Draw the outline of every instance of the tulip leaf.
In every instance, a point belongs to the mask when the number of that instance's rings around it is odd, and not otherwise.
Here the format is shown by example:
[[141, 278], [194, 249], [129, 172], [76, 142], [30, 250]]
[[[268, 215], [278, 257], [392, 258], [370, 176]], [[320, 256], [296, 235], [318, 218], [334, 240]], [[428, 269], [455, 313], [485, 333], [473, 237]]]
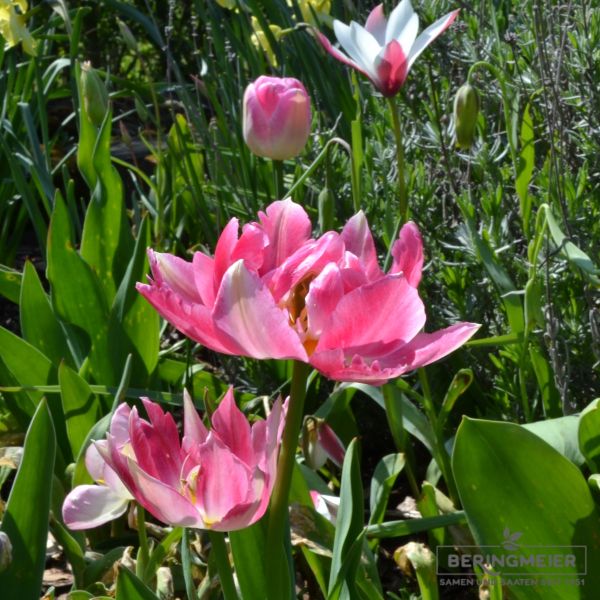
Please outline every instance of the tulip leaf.
[[389, 497], [397, 477], [405, 466], [405, 459], [403, 454], [397, 453], [384, 456], [377, 465], [371, 482], [370, 499], [370, 515], [369, 524], [381, 523], [383, 521]]
[[531, 208], [531, 198], [528, 189], [534, 169], [535, 157], [535, 138], [532, 120], [530, 113], [530, 104], [527, 104], [523, 113], [520, 136], [520, 150], [518, 162], [518, 171], [515, 182], [515, 188], [520, 200], [521, 215], [523, 220], [523, 227], [526, 234], [529, 230], [529, 223]]
[[44, 290], [34, 266], [28, 261], [25, 265], [21, 288], [20, 305], [20, 311], [21, 329], [23, 338], [38, 349], [57, 366], [64, 359], [73, 367], [72, 357], [66, 341], [65, 333], [51, 306], [50, 300]]
[[596, 399], [583, 410], [579, 418], [578, 429], [578, 441], [580, 450], [593, 473], [600, 473], [600, 400]]
[[18, 305], [20, 296], [20, 289], [22, 281], [22, 276], [20, 272], [9, 268], [3, 265], [0, 265], [0, 295]]
[[46, 401], [42, 400], [38, 405], [25, 438], [23, 457], [12, 487], [0, 529], [7, 534], [12, 544], [12, 563], [10, 568], [0, 572], [0, 588], [3, 600], [21, 600], [25, 598], [39, 598], [42, 582], [46, 553], [50, 505], [56, 445], [53, 423]]
[[392, 538], [406, 536], [417, 533], [429, 531], [436, 528], [445, 527], [453, 525], [460, 525], [466, 523], [466, 517], [464, 511], [458, 511], [433, 517], [426, 517], [419, 519], [411, 519], [385, 522], [367, 526], [366, 533], [368, 537], [381, 538]]
[[132, 571], [121, 565], [118, 568], [118, 573], [116, 587], [116, 600], [157, 600], [157, 597]]
[[[555, 571], [585, 582], [583, 586], [572, 586], [559, 582], [554, 586], [547, 586], [534, 594], [532, 587], [511, 586], [511, 596], [518, 598], [539, 598], [560, 600], [594, 598], [600, 583], [600, 572], [587, 567], [600, 561], [600, 536], [599, 515], [586, 481], [577, 467], [536, 435], [522, 427], [514, 424], [465, 418], [458, 429], [453, 455], [453, 466], [457, 488], [476, 544], [489, 547], [485, 551], [503, 557], [516, 553], [526, 560], [517, 559], [519, 571], [523, 577], [554, 576], [550, 568], [540, 573], [537, 559], [527, 562], [528, 558], [549, 553], [565, 552], [572, 556]], [[509, 569], [496, 564], [495, 569], [508, 576]], [[515, 534], [520, 534], [517, 542], [512, 541]]]
[[266, 534], [265, 527], [266, 519], [262, 519], [249, 527], [239, 530], [230, 532], [229, 536], [235, 570], [240, 588], [242, 598], [267, 598], [266, 574], [264, 558]]
[[340, 504], [338, 512], [334, 542], [328, 592], [328, 599], [335, 600], [345, 597], [356, 598], [358, 593], [356, 589], [356, 571], [358, 567], [364, 541], [363, 534], [364, 515], [363, 492], [360, 469], [358, 441], [354, 439], [348, 446], [343, 464], [340, 495]]
[[530, 423], [524, 424], [521, 426], [534, 433], [572, 462], [578, 466], [583, 465], [585, 461], [584, 457], [580, 451], [578, 443], [578, 435], [579, 417], [575, 415], [567, 416]]
[[101, 409], [98, 399], [93, 393], [86, 381], [64, 363], [59, 366], [59, 382], [61, 389], [61, 396], [68, 437], [73, 457], [78, 456], [89, 433], [100, 417]]

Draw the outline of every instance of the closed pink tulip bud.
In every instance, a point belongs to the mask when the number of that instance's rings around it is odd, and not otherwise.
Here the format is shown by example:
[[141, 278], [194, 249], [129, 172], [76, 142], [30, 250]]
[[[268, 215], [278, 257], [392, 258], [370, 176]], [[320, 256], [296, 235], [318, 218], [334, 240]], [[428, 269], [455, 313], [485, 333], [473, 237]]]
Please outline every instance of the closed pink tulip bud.
[[297, 156], [305, 146], [310, 132], [311, 120], [310, 99], [305, 88], [301, 82], [293, 78], [284, 78], [261, 76], [246, 88], [243, 103], [243, 130], [244, 138], [251, 151], [259, 156], [276, 160], [285, 160]]

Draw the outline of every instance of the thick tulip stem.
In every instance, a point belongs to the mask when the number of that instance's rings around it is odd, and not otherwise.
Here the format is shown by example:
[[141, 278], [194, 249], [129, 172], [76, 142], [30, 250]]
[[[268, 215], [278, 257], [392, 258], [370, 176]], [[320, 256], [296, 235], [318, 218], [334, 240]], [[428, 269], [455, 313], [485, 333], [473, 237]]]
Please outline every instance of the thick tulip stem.
[[271, 500], [267, 534], [266, 555], [266, 563], [269, 567], [270, 575], [267, 582], [269, 600], [285, 600], [282, 594], [286, 594], [282, 577], [289, 571], [284, 550], [284, 540], [286, 523], [288, 511], [288, 502], [297, 446], [302, 423], [307, 378], [310, 368], [307, 364], [295, 361], [293, 367], [290, 396], [278, 465], [275, 485]]
[[400, 119], [397, 103], [394, 97], [388, 97], [388, 101], [396, 145], [396, 151], [398, 178], [399, 217], [399, 224], [400, 226], [408, 221], [408, 206], [405, 176], [404, 152]]
[[143, 578], [149, 558], [149, 551], [145, 519], [145, 510], [142, 506], [138, 504], [136, 510], [136, 523], [138, 532], [139, 548], [137, 556], [136, 569], [136, 573], [139, 577]]

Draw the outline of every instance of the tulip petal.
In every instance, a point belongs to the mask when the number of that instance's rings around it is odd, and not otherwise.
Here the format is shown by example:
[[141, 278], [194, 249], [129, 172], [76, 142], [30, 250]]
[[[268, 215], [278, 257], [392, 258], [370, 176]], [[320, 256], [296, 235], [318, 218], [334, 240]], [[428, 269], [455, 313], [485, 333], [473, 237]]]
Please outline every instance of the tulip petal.
[[62, 510], [63, 520], [70, 529], [77, 530], [97, 527], [121, 516], [127, 509], [129, 500], [118, 495], [109, 487], [102, 485], [81, 485], [74, 488], [65, 499]]
[[381, 49], [381, 45], [377, 41], [373, 35], [367, 31], [364, 27], [353, 21], [350, 24], [350, 34], [356, 48], [358, 49], [358, 54], [352, 58], [356, 59], [360, 58], [366, 66], [370, 67], [374, 62], [375, 58], [379, 53]]
[[189, 303], [202, 301], [195, 285], [194, 269], [191, 263], [171, 254], [155, 252], [149, 248], [148, 256], [153, 276], [156, 282], [160, 286], [165, 285], [176, 294]]
[[[361, 47], [358, 46], [356, 39], [356, 28], [358, 25], [353, 21], [349, 26], [334, 19], [333, 29], [336, 36], [341, 46], [348, 54], [351, 60], [358, 65], [359, 69], [368, 76], [372, 80], [376, 80], [376, 74], [373, 67], [373, 61], [380, 47], [371, 35], [373, 41], [377, 46], [377, 52], [371, 56], [367, 56]], [[370, 47], [374, 50], [374, 46]]]
[[[371, 79], [371, 75], [369, 73], [362, 65], [357, 63], [333, 46], [326, 36], [315, 30], [314, 31], [317, 38], [328, 53], [341, 62], [357, 70], [370, 79]], [[335, 25], [336, 21], [334, 21], [334, 27]]]
[[106, 466], [106, 462], [98, 450], [97, 445], [106, 446], [106, 440], [101, 440], [89, 445], [85, 454], [85, 462], [86, 468], [90, 476], [97, 482], [102, 482], [104, 479], [104, 470]]
[[129, 421], [131, 409], [126, 403], [120, 403], [116, 409], [111, 418], [109, 430], [117, 445], [123, 445], [129, 442]]
[[409, 53], [408, 60], [408, 69], [410, 69], [420, 54], [440, 35], [452, 24], [459, 12], [459, 9], [446, 15], [439, 19], [423, 31], [417, 38]]
[[364, 265], [368, 281], [372, 281], [382, 276], [382, 272], [378, 264], [377, 256], [374, 243], [365, 214], [361, 210], [347, 222], [342, 231], [341, 236], [347, 250], [357, 256]]
[[308, 317], [308, 336], [314, 339], [318, 339], [328, 324], [335, 309], [344, 295], [344, 286], [339, 268], [335, 263], [329, 263], [311, 283], [305, 299], [305, 304]]
[[238, 354], [258, 358], [282, 358], [306, 360], [306, 353], [297, 335], [289, 325], [287, 313], [276, 305], [270, 292], [256, 274], [248, 271], [241, 260], [230, 267], [223, 278], [213, 313], [215, 323], [219, 330], [236, 339], [239, 350]]
[[401, 229], [398, 240], [394, 244], [392, 248], [392, 255], [394, 259], [390, 273], [403, 273], [410, 285], [417, 287], [420, 283], [423, 264], [424, 260], [422, 239], [419, 231], [416, 225], [412, 222], [408, 222]]
[[227, 354], [239, 354], [240, 349], [233, 338], [221, 331], [216, 330], [210, 310], [202, 304], [189, 304], [184, 301], [168, 288], [138, 283], [135, 287], [161, 315], [165, 319], [186, 336], [198, 342], [215, 351]]
[[195, 285], [202, 302], [207, 308], [212, 308], [216, 295], [216, 290], [214, 280], [214, 259], [200, 252], [195, 252], [193, 256], [193, 273]]
[[349, 352], [361, 346], [374, 345], [368, 352], [374, 356], [378, 354], [376, 346], [411, 340], [421, 329], [425, 322], [425, 313], [423, 304], [416, 290], [410, 286], [404, 277], [393, 275], [384, 277], [374, 282], [356, 289], [344, 296], [333, 313], [329, 325], [323, 332], [315, 352], [339, 348]]
[[310, 238], [311, 232], [311, 222], [303, 208], [289, 199], [274, 202], [267, 207], [266, 212], [259, 212], [260, 222], [268, 239], [268, 243], [265, 252], [261, 274], [265, 274], [278, 267]]
[[247, 419], [242, 412], [238, 408], [235, 402], [232, 388], [230, 387], [212, 416], [211, 420], [212, 424], [212, 431], [230, 451], [250, 468], [252, 467], [255, 462], [254, 452], [252, 446], [251, 433], [251, 429]]
[[183, 447], [186, 451], [188, 445], [204, 443], [209, 433], [207, 429], [199, 415], [187, 390], [184, 388], [184, 432]]
[[235, 507], [240, 504], [256, 500], [253, 492], [252, 471], [214, 436], [209, 436], [207, 442], [198, 448], [198, 462], [201, 467], [197, 479], [197, 506], [202, 516], [203, 520], [209, 528], [220, 521]]
[[127, 459], [128, 471], [133, 482], [136, 500], [155, 517], [161, 521], [168, 524], [185, 527], [205, 527], [200, 514], [194, 505], [176, 489], [151, 476], [145, 472], [132, 459]]
[[375, 66], [378, 82], [377, 86], [379, 90], [384, 96], [389, 97], [394, 96], [403, 85], [408, 73], [407, 56], [399, 42], [393, 40], [385, 46], [375, 60]]
[[379, 4], [371, 11], [365, 24], [365, 28], [377, 41], [380, 46], [384, 46], [386, 42], [385, 39], [387, 23], [384, 13], [383, 4]]
[[410, 26], [411, 19], [416, 16], [417, 18], [417, 29], [418, 27], [418, 17], [414, 11], [410, 0], [403, 0], [391, 11], [387, 24], [385, 38], [385, 44], [387, 44], [394, 39], [398, 40], [404, 30]]
[[217, 293], [223, 276], [233, 262], [232, 255], [237, 244], [238, 238], [239, 223], [237, 218], [232, 218], [225, 227], [220, 235], [215, 248], [213, 277], [215, 294]]

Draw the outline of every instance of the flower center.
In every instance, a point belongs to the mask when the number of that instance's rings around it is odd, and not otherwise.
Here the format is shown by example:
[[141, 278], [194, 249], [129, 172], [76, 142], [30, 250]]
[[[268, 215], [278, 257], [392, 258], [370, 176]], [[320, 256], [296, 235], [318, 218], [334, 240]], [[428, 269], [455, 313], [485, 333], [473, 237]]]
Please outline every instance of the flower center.
[[300, 335], [307, 354], [310, 356], [316, 347], [318, 340], [310, 337], [308, 333], [308, 315], [306, 307], [306, 297], [309, 291], [311, 282], [315, 279], [316, 275], [310, 273], [294, 286], [290, 292], [286, 305], [288, 311], [290, 324]]

